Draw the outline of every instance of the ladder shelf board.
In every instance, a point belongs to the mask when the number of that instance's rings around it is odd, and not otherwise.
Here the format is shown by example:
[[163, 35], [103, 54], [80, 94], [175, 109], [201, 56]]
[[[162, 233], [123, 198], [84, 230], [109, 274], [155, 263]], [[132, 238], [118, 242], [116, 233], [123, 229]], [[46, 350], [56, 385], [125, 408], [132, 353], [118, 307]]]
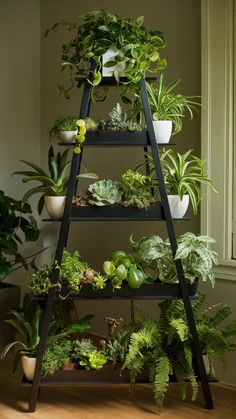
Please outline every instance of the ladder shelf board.
[[[163, 283], [159, 280], [157, 280], [152, 284], [143, 284], [140, 288], [134, 289], [130, 288], [127, 283], [123, 283], [121, 288], [113, 291], [111, 283], [109, 282], [104, 289], [98, 290], [94, 290], [91, 285], [83, 285], [83, 286], [78, 294], [74, 294], [67, 297], [69, 299], [75, 300], [84, 299], [110, 300], [123, 299], [131, 300], [134, 299], [149, 299], [147, 300], [156, 299], [178, 299], [182, 298], [180, 287], [178, 283]], [[198, 281], [196, 281], [192, 284], [187, 284], [190, 298], [197, 298]], [[61, 296], [57, 292], [56, 299], [63, 298], [68, 295], [68, 291], [66, 289], [61, 292]], [[33, 296], [37, 301], [44, 300], [48, 297], [42, 296]]]
[[[99, 86], [105, 86], [122, 87], [123, 83], [130, 83], [130, 81], [128, 78], [124, 77], [120, 77], [120, 82], [119, 84], [115, 78], [116, 77], [113, 77], [103, 76], [99, 84]], [[83, 76], [77, 76], [76, 75], [75, 80], [78, 84], [78, 86], [80, 86], [84, 83], [88, 84], [88, 78]], [[148, 81], [153, 81], [157, 80], [157, 77], [155, 76], [150, 76], [152, 75], [144, 77], [146, 78], [144, 79]]]
[[[86, 138], [81, 147], [90, 146], [145, 146], [149, 146], [150, 144], [149, 136], [147, 131], [107, 131], [99, 130], [89, 131], [89, 129], [86, 133]], [[166, 143], [158, 144], [158, 146], [166, 147], [176, 145], [172, 142], [170, 143]], [[64, 146], [75, 146], [75, 142], [71, 143], [64, 143], [60, 142], [59, 145]]]
[[[120, 368], [105, 367], [99, 370], [85, 370], [81, 369], [69, 370], [64, 370], [62, 369], [57, 371], [52, 375], [41, 377], [39, 386], [55, 386], [78, 385], [90, 385], [121, 384], [130, 384], [130, 375], [128, 370], [124, 370], [120, 373]], [[144, 370], [143, 372], [138, 374], [135, 384], [148, 384], [152, 385], [149, 380], [149, 374], [148, 370]], [[26, 386], [28, 387], [32, 385], [32, 382], [27, 380], [25, 376], [24, 376], [21, 383], [22, 386]], [[207, 378], [208, 382], [218, 382], [218, 380], [208, 374]], [[169, 383], [176, 383], [177, 381], [174, 376], [170, 376]], [[200, 383], [200, 379], [198, 376], [197, 379]]]
[[[155, 204], [151, 204], [147, 209], [140, 209], [136, 207], [132, 206], [126, 207], [119, 205], [95, 206], [96, 205], [79, 206], [73, 205], [71, 209], [70, 221], [165, 221], [165, 217], [163, 209], [159, 202]], [[187, 217], [176, 219], [173, 220], [177, 221], [185, 221], [190, 219]], [[60, 221], [63, 219], [53, 219], [47, 218], [42, 221]]]

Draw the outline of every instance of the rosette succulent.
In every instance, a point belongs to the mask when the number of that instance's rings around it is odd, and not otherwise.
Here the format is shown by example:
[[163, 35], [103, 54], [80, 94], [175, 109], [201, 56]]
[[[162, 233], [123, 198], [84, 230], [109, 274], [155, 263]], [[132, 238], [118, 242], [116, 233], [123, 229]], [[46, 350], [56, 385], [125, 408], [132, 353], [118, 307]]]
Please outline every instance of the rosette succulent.
[[104, 179], [104, 180], [99, 181], [89, 185], [88, 190], [91, 196], [92, 197], [88, 200], [90, 204], [99, 206], [112, 205], [120, 201], [121, 201], [123, 192], [122, 186], [120, 182], [109, 180]]

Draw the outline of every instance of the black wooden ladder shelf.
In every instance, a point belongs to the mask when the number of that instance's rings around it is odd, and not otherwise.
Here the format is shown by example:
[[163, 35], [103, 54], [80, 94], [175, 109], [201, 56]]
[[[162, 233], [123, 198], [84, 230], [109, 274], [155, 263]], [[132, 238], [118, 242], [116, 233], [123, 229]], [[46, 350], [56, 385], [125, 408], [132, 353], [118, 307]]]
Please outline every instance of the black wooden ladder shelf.
[[[126, 215], [121, 213], [108, 213], [113, 209], [96, 208], [97, 216], [94, 215], [95, 211], [89, 209], [78, 207], [76, 208], [72, 207], [72, 199], [77, 187], [76, 177], [80, 170], [81, 162], [83, 154], [83, 147], [87, 146], [132, 145], [144, 147], [144, 152], [150, 145], [159, 187], [162, 205], [154, 207], [156, 214], [145, 211], [147, 219], [152, 220], [165, 220], [172, 251], [174, 257], [177, 247], [177, 243], [163, 176], [159, 154], [158, 147], [156, 143], [151, 114], [146, 87], [145, 79], [140, 80], [140, 90], [146, 122], [147, 128], [147, 132], [134, 133], [123, 132], [105, 133], [96, 134], [91, 132], [86, 134], [86, 139], [84, 143], [80, 154], [73, 154], [64, 213], [61, 223], [58, 241], [55, 255], [55, 259], [60, 265], [64, 247], [66, 247], [70, 224], [74, 220], [89, 220], [93, 221], [100, 220], [121, 220], [119, 221], [146, 219], [139, 216], [140, 211], [130, 208], [126, 208]], [[185, 279], [181, 260], [176, 260], [175, 263], [179, 282], [178, 286], [179, 294], [179, 298], [183, 299], [190, 332], [193, 339], [193, 349], [195, 354], [198, 374], [202, 387], [206, 409], [213, 409], [213, 404], [209, 384], [206, 373], [201, 352], [194, 318], [189, 293], [189, 287]], [[36, 367], [33, 381], [31, 385], [31, 391], [29, 403], [29, 412], [35, 412], [40, 387], [43, 383], [41, 376], [42, 360], [47, 340], [49, 325], [51, 320], [53, 307], [56, 296], [55, 288], [51, 288], [47, 297], [45, 306], [41, 332], [41, 337], [37, 355]], [[84, 87], [79, 118], [83, 119], [88, 117], [90, 108], [92, 86], [84, 79]], [[101, 82], [105, 85], [116, 85], [115, 79], [109, 78], [103, 78]], [[54, 269], [51, 276], [52, 284], [58, 281], [59, 269]], [[151, 298], [168, 299], [174, 296], [168, 296], [156, 295]], [[142, 286], [139, 290], [138, 298], [142, 298]], [[137, 298], [135, 294], [131, 296], [125, 296], [125, 298], [133, 299]], [[87, 298], [79, 294], [71, 298]], [[115, 294], [108, 298], [116, 298]], [[82, 379], [78, 383], [83, 384]]]

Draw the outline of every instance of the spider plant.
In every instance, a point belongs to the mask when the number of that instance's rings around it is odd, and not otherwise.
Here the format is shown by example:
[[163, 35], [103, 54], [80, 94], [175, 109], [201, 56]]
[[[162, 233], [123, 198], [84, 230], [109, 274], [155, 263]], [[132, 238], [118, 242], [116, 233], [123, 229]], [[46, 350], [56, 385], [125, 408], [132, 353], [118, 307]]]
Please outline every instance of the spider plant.
[[[165, 182], [167, 193], [170, 195], [179, 195], [182, 201], [184, 195], [188, 194], [192, 205], [194, 214], [197, 214], [197, 209], [202, 197], [201, 184], [204, 184], [212, 186], [212, 181], [209, 179], [207, 171], [205, 168], [205, 161], [198, 157], [191, 155], [192, 149], [183, 154], [176, 153], [171, 149], [166, 150], [164, 148], [160, 153], [161, 164]], [[150, 176], [155, 178], [156, 174], [152, 156], [146, 153], [146, 161], [150, 167]], [[147, 163], [141, 163], [137, 168], [145, 165]], [[215, 192], [217, 191], [213, 188]]]
[[[38, 211], [40, 215], [44, 205], [44, 198], [46, 195], [51, 196], [64, 196], [66, 195], [69, 179], [67, 172], [71, 164], [71, 160], [67, 160], [69, 148], [65, 150], [62, 154], [59, 151], [56, 156], [54, 152], [52, 145], [48, 153], [48, 164], [49, 174], [41, 168], [34, 163], [26, 160], [20, 160], [24, 163], [31, 168], [31, 170], [25, 171], [17, 171], [13, 173], [24, 176], [22, 180], [23, 183], [27, 183], [32, 181], [36, 181], [41, 183], [41, 185], [33, 187], [26, 192], [23, 198], [23, 202], [25, 202], [33, 195], [39, 193], [43, 194], [40, 198], [38, 204]], [[93, 173], [85, 173], [77, 176], [82, 178], [97, 179], [97, 175]]]
[[196, 109], [194, 105], [199, 105], [199, 103], [194, 101], [196, 97], [192, 96], [185, 96], [181, 94], [174, 93], [173, 91], [179, 84], [180, 80], [174, 81], [169, 84], [165, 86], [164, 81], [164, 76], [165, 75], [161, 74], [158, 82], [146, 83], [149, 99], [150, 107], [153, 114], [153, 118], [155, 121], [160, 120], [168, 120], [172, 121], [174, 126], [173, 135], [181, 131], [182, 127], [182, 120], [185, 116], [187, 110], [192, 120], [193, 116], [193, 109]]

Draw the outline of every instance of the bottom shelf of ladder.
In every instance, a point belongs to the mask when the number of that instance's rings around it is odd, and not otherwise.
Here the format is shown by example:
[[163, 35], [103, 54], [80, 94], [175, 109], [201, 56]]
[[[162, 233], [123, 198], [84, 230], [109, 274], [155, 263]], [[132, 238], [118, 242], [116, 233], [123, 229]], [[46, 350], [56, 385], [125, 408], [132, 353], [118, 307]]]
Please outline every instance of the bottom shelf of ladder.
[[[124, 370], [120, 373], [120, 368], [109, 367], [105, 367], [100, 370], [87, 370], [77, 369], [69, 371], [67, 370], [59, 370], [53, 375], [46, 376], [41, 378], [40, 382], [40, 386], [54, 386], [61, 385], [59, 386], [74, 385], [85, 385], [108, 384], [130, 384], [130, 375], [128, 370]], [[143, 384], [141, 383], [151, 384], [149, 380], [149, 375], [148, 371], [144, 371], [137, 376], [136, 381], [137, 384]], [[31, 386], [32, 382], [29, 381], [23, 376], [22, 383], [23, 386]], [[218, 380], [208, 375], [208, 382], [218, 382]], [[176, 382], [175, 377], [170, 377], [170, 382]]]

